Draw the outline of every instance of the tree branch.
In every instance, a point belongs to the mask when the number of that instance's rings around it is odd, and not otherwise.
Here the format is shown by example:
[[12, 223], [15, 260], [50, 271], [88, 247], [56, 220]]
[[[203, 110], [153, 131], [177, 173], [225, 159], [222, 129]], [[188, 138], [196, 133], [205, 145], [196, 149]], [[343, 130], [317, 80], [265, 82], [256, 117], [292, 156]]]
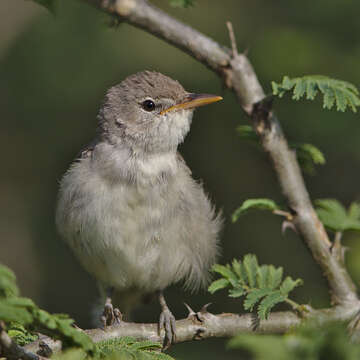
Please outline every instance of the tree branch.
[[[293, 312], [288, 311], [271, 313], [268, 319], [263, 321], [259, 322], [255, 315], [251, 314], [237, 315], [239, 314], [226, 313], [215, 315], [203, 309], [196, 313], [190, 312], [188, 318], [176, 321], [176, 339], [175, 343], [179, 343], [196, 340], [202, 340], [208, 338], [230, 338], [240, 333], [279, 334], [285, 333], [295, 326], [298, 326], [304, 319], [315, 318], [321, 323], [338, 320], [344, 321], [348, 321], [354, 318], [359, 311], [358, 306], [353, 305], [351, 306], [338, 306], [327, 309], [317, 310], [313, 310], [309, 308], [309, 312], [303, 314], [303, 318], [298, 316]], [[95, 343], [107, 340], [126, 336], [130, 336], [140, 340], [149, 340], [162, 343], [164, 336], [164, 331], [158, 334], [158, 324], [146, 324], [122, 322], [113, 326], [109, 326], [106, 330], [100, 329], [85, 330]], [[27, 351], [34, 353], [38, 352], [40, 343], [44, 343], [54, 352], [61, 351], [61, 342], [53, 340], [47, 337], [42, 337], [41, 339], [30, 344], [25, 347]]]
[[[121, 20], [140, 28], [162, 39], [184, 51], [213, 70], [224, 78], [226, 86], [233, 90], [238, 98], [243, 109], [252, 118], [254, 127], [261, 139], [264, 150], [269, 154], [282, 189], [290, 207], [294, 213], [293, 222], [310, 250], [314, 258], [320, 266], [329, 284], [333, 304], [338, 304], [358, 301], [355, 286], [344, 266], [331, 252], [331, 244], [322, 224], [319, 220], [311, 203], [310, 198], [305, 186], [301, 171], [293, 151], [289, 147], [280, 125], [277, 119], [271, 110], [271, 102], [267, 99], [250, 62], [245, 54], [240, 54], [218, 44], [210, 38], [175, 19], [149, 3], [145, 0], [85, 0], [106, 12], [118, 16]], [[233, 49], [235, 49], [235, 39], [232, 38]]]

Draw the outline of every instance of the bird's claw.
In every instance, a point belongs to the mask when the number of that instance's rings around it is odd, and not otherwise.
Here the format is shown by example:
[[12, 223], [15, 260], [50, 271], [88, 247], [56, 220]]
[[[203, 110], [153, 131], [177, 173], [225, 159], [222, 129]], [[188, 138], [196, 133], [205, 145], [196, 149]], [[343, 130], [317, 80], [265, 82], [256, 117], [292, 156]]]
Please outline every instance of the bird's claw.
[[101, 320], [105, 330], [107, 326], [110, 326], [115, 324], [119, 324], [122, 320], [122, 314], [119, 310], [119, 309], [113, 307], [113, 306], [110, 299], [107, 299], [107, 300], [104, 307], [103, 313], [101, 317]]
[[169, 309], [165, 309], [161, 312], [159, 320], [158, 329], [159, 335], [162, 328], [164, 328], [165, 332], [165, 335], [163, 343], [163, 347], [162, 351], [164, 351], [168, 349], [172, 343], [176, 342], [176, 322], [175, 318]]

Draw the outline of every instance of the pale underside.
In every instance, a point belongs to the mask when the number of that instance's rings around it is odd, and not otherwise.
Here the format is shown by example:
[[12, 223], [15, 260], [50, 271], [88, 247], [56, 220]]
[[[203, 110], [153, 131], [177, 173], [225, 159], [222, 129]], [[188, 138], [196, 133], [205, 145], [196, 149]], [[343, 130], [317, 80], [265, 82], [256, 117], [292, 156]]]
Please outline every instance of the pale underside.
[[177, 153], [173, 152], [143, 157], [135, 156], [125, 149], [114, 150], [110, 144], [98, 143], [93, 150], [88, 152], [80, 161], [74, 163], [62, 179], [57, 212], [57, 225], [62, 235], [74, 251], [84, 267], [102, 283], [107, 286], [112, 286], [121, 291], [133, 288], [145, 293], [161, 290], [171, 284], [183, 280], [186, 287], [194, 289], [207, 284], [210, 266], [215, 262], [220, 222], [203, 190], [202, 186], [193, 180], [188, 169]]

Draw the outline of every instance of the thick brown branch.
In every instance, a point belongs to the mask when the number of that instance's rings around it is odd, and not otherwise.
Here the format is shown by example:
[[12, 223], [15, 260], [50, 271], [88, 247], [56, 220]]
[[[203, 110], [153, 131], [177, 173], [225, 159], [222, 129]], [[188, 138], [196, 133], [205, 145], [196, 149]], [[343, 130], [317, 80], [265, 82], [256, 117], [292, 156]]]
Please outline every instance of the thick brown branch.
[[213, 40], [170, 16], [159, 9], [151, 5], [145, 0], [85, 0], [108, 12], [118, 16], [123, 20], [161, 38], [184, 51], [203, 63], [216, 72], [224, 76], [226, 85], [234, 91], [246, 113], [252, 117], [254, 126], [262, 141], [263, 147], [270, 157], [272, 161], [283, 192], [291, 208], [295, 214], [293, 222], [309, 248], [313, 256], [321, 267], [324, 274], [328, 281], [332, 295], [332, 301], [337, 304], [357, 301], [355, 286], [342, 263], [331, 253], [331, 244], [326, 233], [313, 208], [297, 161], [293, 152], [289, 148], [278, 121], [271, 111], [271, 104], [266, 100], [265, 95], [252, 66], [245, 54], [234, 54], [228, 49], [218, 44]]

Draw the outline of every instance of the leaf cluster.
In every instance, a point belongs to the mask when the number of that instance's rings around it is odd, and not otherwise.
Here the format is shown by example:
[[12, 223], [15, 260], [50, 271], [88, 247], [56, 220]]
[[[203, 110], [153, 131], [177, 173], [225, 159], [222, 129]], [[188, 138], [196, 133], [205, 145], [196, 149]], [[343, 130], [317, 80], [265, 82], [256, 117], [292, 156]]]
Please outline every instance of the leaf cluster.
[[360, 344], [350, 343], [345, 324], [334, 322], [323, 325], [308, 323], [301, 326], [291, 333], [284, 336], [269, 335], [242, 334], [235, 337], [228, 342], [228, 348], [246, 350], [251, 353], [253, 359], [258, 360], [317, 360], [321, 359], [334, 360], [355, 360], [360, 358]]
[[229, 296], [236, 298], [244, 296], [245, 297], [243, 305], [245, 310], [252, 311], [256, 308], [259, 319], [263, 320], [267, 318], [272, 308], [277, 304], [283, 302], [287, 302], [293, 305], [296, 304], [288, 299], [289, 293], [296, 287], [302, 284], [302, 279], [293, 280], [289, 275], [283, 281], [283, 267], [276, 268], [272, 265], [259, 265], [256, 255], [251, 254], [246, 254], [242, 261], [234, 259], [232, 264], [223, 265], [215, 264], [212, 270], [223, 277], [214, 281], [208, 288], [209, 292], [213, 293], [221, 289], [229, 288]]
[[54, 339], [60, 339], [62, 342], [62, 346], [65, 351], [52, 358], [62, 360], [102, 359], [115, 360], [119, 359], [146, 360], [173, 360], [170, 356], [160, 352], [162, 347], [160, 343], [149, 341], [136, 341], [136, 339], [130, 337], [126, 337], [99, 342], [95, 344], [92, 341], [85, 333], [78, 330], [73, 326], [73, 320], [66, 315], [62, 314], [51, 314], [37, 307], [31, 299], [19, 297], [19, 290], [16, 284], [16, 278], [13, 272], [6, 266], [0, 264], [0, 320], [4, 321], [7, 327], [7, 332], [18, 344], [22, 346], [34, 341], [38, 337], [33, 334], [39, 332], [49, 336]]
[[320, 75], [310, 75], [302, 77], [292, 78], [284, 76], [281, 83], [272, 82], [273, 95], [281, 97], [286, 93], [292, 91], [293, 93], [292, 99], [299, 100], [304, 96], [309, 100], [314, 100], [316, 96], [320, 91], [323, 95], [323, 108], [330, 109], [335, 105], [337, 110], [344, 112], [349, 107], [353, 112], [357, 112], [357, 108], [360, 104], [359, 92], [355, 85], [348, 82]]
[[153, 341], [138, 341], [134, 338], [130, 337], [123, 337], [118, 339], [112, 339], [100, 342], [96, 344], [97, 350], [96, 355], [92, 357], [88, 357], [86, 353], [81, 349], [71, 349], [55, 356], [51, 359], [60, 360], [81, 360], [88, 359], [100, 360], [104, 359], [109, 360], [173, 360], [173, 358], [161, 352], [161, 344]]
[[152, 341], [138, 341], [134, 338], [130, 337], [125, 337], [118, 339], [113, 339], [101, 342], [97, 344], [99, 351], [99, 358], [116, 359], [132, 359], [155, 360], [172, 360], [172, 357], [166, 354], [161, 352], [162, 346], [160, 343]]
[[8, 332], [23, 345], [34, 340], [34, 333], [39, 332], [61, 340], [64, 348], [73, 346], [80, 347], [86, 352], [93, 353], [95, 349], [95, 346], [89, 337], [84, 333], [78, 330], [73, 327], [73, 320], [66, 315], [62, 314], [51, 314], [39, 308], [31, 299], [19, 296], [19, 290], [16, 283], [16, 278], [13, 272], [6, 266], [0, 264], [0, 320], [4, 321], [8, 328]]
[[320, 220], [324, 225], [328, 229], [337, 232], [337, 231], [342, 232], [349, 230], [360, 231], [360, 203], [354, 201], [349, 207], [347, 211], [342, 204], [335, 199], [319, 199], [314, 202], [316, 208], [315, 208]]
[[[304, 172], [310, 175], [315, 175], [315, 165], [324, 165], [326, 161], [324, 155], [318, 148], [311, 144], [305, 143], [289, 143], [289, 147], [293, 149], [296, 153], [296, 156], [299, 163]], [[259, 145], [259, 137], [250, 125], [241, 125], [237, 127], [237, 131], [241, 138], [245, 140], [253, 142]]]

